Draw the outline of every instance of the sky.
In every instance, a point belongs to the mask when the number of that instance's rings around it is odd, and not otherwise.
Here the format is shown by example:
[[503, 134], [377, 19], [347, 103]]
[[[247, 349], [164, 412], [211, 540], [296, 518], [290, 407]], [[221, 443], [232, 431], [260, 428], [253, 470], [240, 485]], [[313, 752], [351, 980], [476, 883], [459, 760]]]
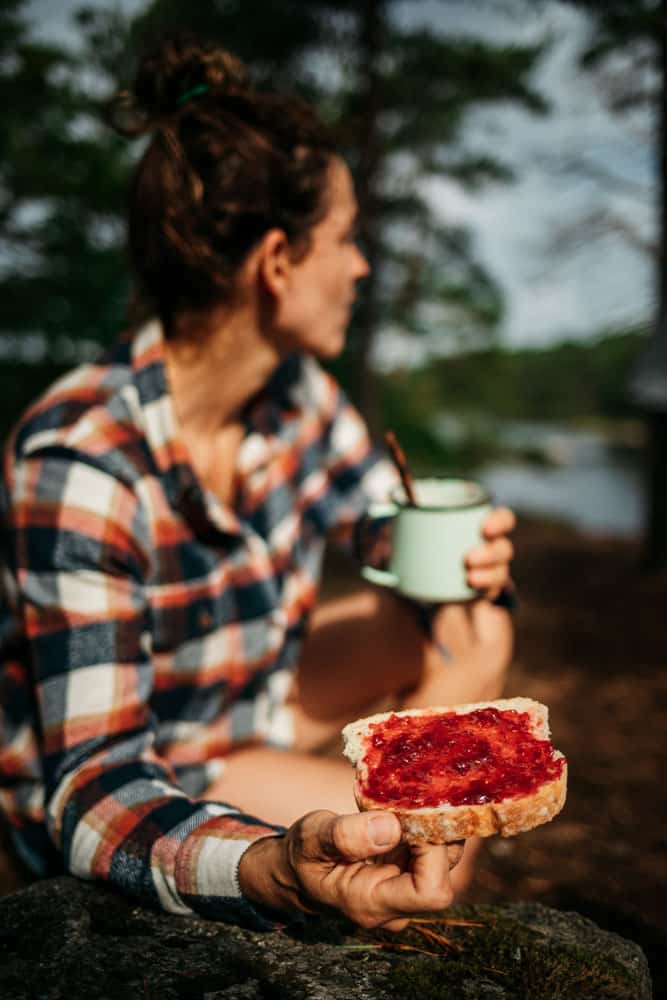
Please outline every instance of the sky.
[[[653, 265], [650, 254], [634, 247], [619, 233], [632, 229], [643, 242], [653, 239], [653, 162], [650, 121], [638, 113], [623, 120], [607, 111], [594, 80], [578, 67], [577, 57], [586, 37], [587, 23], [581, 12], [555, 0], [539, 4], [530, 0], [497, 0], [491, 11], [465, 1], [443, 4], [438, 0], [401, 0], [394, 9], [403, 23], [474, 35], [509, 44], [534, 43], [549, 37], [551, 45], [536, 74], [533, 83], [552, 103], [551, 115], [540, 117], [506, 106], [481, 109], [470, 118], [466, 141], [471, 149], [499, 154], [518, 174], [514, 184], [495, 184], [473, 194], [441, 179], [429, 184], [426, 192], [435, 212], [445, 220], [471, 226], [479, 256], [501, 286], [508, 302], [499, 337], [508, 346], [541, 346], [563, 338], [588, 339], [603, 329], [641, 322], [650, 317], [653, 300]], [[37, 35], [71, 44], [76, 39], [69, 20], [82, 0], [32, 0], [27, 9]], [[595, 235], [588, 216], [611, 211], [618, 221], [617, 232]], [[414, 341], [407, 346], [400, 337], [386, 337], [383, 347], [397, 364], [405, 350], [416, 360]], [[129, 13], [144, 7], [143, 0], [87, 0], [87, 5], [115, 6]], [[584, 162], [591, 172], [588, 177], [571, 165]]]

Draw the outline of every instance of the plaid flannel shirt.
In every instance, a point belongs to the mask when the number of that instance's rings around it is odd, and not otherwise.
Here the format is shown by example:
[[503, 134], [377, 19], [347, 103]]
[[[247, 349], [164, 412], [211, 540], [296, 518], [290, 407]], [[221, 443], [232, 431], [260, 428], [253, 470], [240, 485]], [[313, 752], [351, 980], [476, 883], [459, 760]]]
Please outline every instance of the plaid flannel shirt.
[[242, 813], [232, 804], [203, 800], [207, 786], [223, 772], [225, 756], [232, 746], [250, 742], [289, 748], [293, 735], [285, 700], [317, 593], [325, 539], [334, 536], [349, 545], [370, 499], [385, 497], [396, 481], [391, 465], [372, 450], [364, 424], [332, 379], [313, 360], [294, 355], [280, 366], [264, 392], [247, 408], [245, 434], [237, 457], [237, 492], [233, 511], [202, 487], [177, 436], [165, 372], [161, 326], [153, 320], [99, 364], [83, 366], [56, 383], [24, 416], [6, 450], [2, 491], [2, 607], [0, 615], [0, 805], [20, 854], [35, 871], [47, 872], [53, 859], [81, 878], [103, 878], [149, 905], [263, 927], [272, 926], [271, 917], [242, 897], [237, 874], [239, 859], [253, 839], [282, 832], [281, 828]]

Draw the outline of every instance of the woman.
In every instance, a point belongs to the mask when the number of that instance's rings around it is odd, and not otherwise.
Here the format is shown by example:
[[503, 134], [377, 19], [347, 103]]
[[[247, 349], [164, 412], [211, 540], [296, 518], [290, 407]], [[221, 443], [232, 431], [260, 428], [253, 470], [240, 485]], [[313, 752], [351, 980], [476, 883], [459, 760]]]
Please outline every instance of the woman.
[[130, 245], [142, 300], [151, 316], [99, 364], [82, 367], [53, 386], [22, 418], [7, 449], [2, 497], [5, 610], [2, 629], [1, 805], [21, 857], [38, 873], [64, 867], [82, 878], [102, 878], [151, 905], [269, 928], [295, 914], [334, 907], [364, 926], [403, 927], [412, 913], [440, 909], [453, 898], [448, 868], [461, 849], [427, 846], [369, 866], [399, 843], [398, 820], [390, 813], [356, 814], [349, 765], [321, 753], [346, 722], [388, 699], [400, 708], [497, 696], [512, 649], [507, 612], [491, 603], [508, 581], [512, 513], [498, 509], [487, 518], [484, 542], [468, 556], [469, 583], [487, 595], [471, 607], [439, 607], [424, 629], [424, 610], [372, 590], [315, 607], [325, 538], [352, 547], [361, 539], [364, 510], [396, 485], [393, 469], [371, 448], [365, 426], [317, 361], [337, 356], [343, 346], [356, 284], [369, 270], [353, 239], [357, 205], [349, 172], [315, 113], [295, 101], [252, 92], [241, 64], [227, 52], [175, 37], [143, 60], [132, 95], [122, 95], [116, 115], [125, 133], [153, 135], [132, 182]]

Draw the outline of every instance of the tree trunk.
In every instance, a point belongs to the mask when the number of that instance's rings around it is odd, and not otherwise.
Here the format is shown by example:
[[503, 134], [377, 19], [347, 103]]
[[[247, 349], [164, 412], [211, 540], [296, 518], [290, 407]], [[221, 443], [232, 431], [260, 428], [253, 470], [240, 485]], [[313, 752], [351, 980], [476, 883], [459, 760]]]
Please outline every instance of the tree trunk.
[[355, 359], [353, 396], [375, 435], [381, 430], [377, 384], [370, 362], [374, 339], [379, 322], [380, 310], [378, 270], [380, 264], [381, 240], [380, 186], [384, 154], [379, 125], [379, 117], [383, 102], [379, 57], [383, 49], [383, 40], [386, 0], [367, 0], [360, 4], [359, 41], [359, 56], [364, 75], [358, 133], [355, 141], [360, 154], [354, 175], [360, 210], [360, 241], [371, 265], [371, 273], [363, 284], [355, 327], [356, 340], [352, 346]]
[[646, 532], [642, 565], [647, 571], [654, 572], [667, 570], [667, 414], [663, 413], [648, 414], [648, 457], [647, 468], [648, 490], [648, 508], [646, 514]]
[[[662, 377], [663, 384], [667, 384], [667, 0], [661, 0], [658, 27], [659, 64], [660, 68], [660, 90], [657, 112], [657, 132], [659, 172], [658, 183], [659, 244], [657, 283], [658, 300], [657, 323], [652, 343], [647, 352], [648, 369], [654, 366]], [[657, 394], [655, 402], [647, 414], [648, 447], [647, 452], [647, 505], [642, 565], [649, 571], [665, 571], [667, 567], [667, 399], [664, 392]]]

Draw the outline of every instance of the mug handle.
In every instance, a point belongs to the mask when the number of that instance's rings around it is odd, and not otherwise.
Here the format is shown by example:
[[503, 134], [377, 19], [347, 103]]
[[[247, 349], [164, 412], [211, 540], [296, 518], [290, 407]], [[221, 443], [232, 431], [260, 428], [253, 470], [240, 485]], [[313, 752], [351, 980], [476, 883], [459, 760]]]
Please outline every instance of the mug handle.
[[[370, 566], [364, 565], [361, 569], [361, 576], [369, 582], [383, 587], [394, 588], [398, 585], [398, 578], [395, 574], [385, 570], [381, 570]], [[390, 502], [375, 502], [370, 505], [366, 514], [371, 520], [395, 516], [398, 510], [397, 506]]]
[[394, 574], [388, 571], [382, 570], [368, 566], [361, 567], [361, 576], [369, 582], [378, 585], [390, 588], [395, 588], [398, 584], [398, 577]]

